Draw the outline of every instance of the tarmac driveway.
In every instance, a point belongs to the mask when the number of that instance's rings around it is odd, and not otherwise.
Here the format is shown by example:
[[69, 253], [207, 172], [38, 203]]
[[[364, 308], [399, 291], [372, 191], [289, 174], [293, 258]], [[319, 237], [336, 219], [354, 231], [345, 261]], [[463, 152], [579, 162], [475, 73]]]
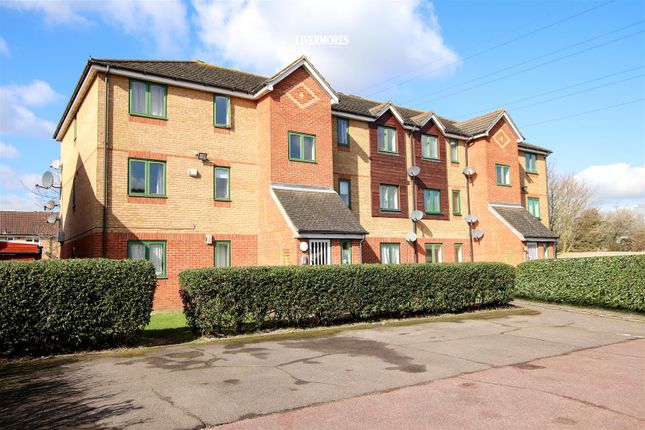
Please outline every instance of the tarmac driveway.
[[[613, 366], [627, 367], [627, 372], [599, 382], [620, 394], [620, 376], [631, 375], [631, 383], [644, 384], [645, 341], [635, 339], [645, 336], [645, 324], [638, 318], [614, 318], [538, 304], [520, 303], [527, 311], [489, 319], [467, 315], [459, 319], [344, 331], [337, 334], [249, 343], [206, 342], [123, 353], [92, 354], [0, 366], [0, 427], [37, 428], [67, 427], [98, 428], [153, 428], [157, 429], [196, 428], [233, 422], [266, 414], [396, 389], [440, 380], [461, 375], [482, 375], [479, 371], [499, 372], [505, 369], [538, 366], [532, 362], [540, 358], [565, 356], [572, 352], [610, 344], [633, 345], [624, 355], [633, 359], [613, 362], [611, 352], [596, 364], [579, 360], [578, 373], [571, 369], [546, 376], [546, 381], [571, 385], [574, 394], [586, 387], [585, 378], [595, 377], [593, 366], [605, 365], [604, 373]], [[369, 400], [383, 412], [389, 405], [396, 410], [397, 400], [385, 401], [380, 397]], [[417, 391], [416, 398], [431, 396], [433, 390], [445, 394], [456, 388], [449, 384], [422, 394]], [[626, 400], [642, 406], [645, 402], [645, 393], [637, 391]], [[632, 419], [645, 419], [643, 408], [632, 407]], [[395, 390], [386, 395], [414, 395], [414, 391]], [[504, 376], [487, 376], [493, 383]], [[526, 407], [539, 407], [539, 402]]]

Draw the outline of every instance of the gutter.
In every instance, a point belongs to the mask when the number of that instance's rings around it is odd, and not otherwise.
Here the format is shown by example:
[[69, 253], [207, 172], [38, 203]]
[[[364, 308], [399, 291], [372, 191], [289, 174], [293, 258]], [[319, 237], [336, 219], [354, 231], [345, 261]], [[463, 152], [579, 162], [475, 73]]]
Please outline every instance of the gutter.
[[104, 176], [103, 180], [104, 190], [102, 229], [102, 257], [106, 259], [107, 253], [107, 216], [108, 194], [108, 158], [109, 130], [109, 78], [110, 66], [108, 66], [105, 72], [104, 83], [105, 81], [105, 92], [104, 115]]

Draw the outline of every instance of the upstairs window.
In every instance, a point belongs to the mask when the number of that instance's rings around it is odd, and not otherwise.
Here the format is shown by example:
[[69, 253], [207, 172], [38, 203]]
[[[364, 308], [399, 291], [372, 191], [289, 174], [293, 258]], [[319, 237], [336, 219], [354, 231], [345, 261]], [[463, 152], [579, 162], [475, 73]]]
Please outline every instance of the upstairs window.
[[537, 173], [537, 155], [532, 153], [525, 153], [526, 169], [527, 173]]
[[438, 144], [438, 140], [437, 136], [431, 135], [425, 135], [425, 134], [421, 136], [422, 158], [427, 159], [438, 160], [439, 158]]
[[135, 115], [166, 119], [167, 91], [167, 86], [148, 82], [134, 80], [130, 80], [130, 100], [129, 113]]
[[230, 97], [221, 95], [214, 95], [214, 126], [222, 128], [230, 128], [231, 124]]
[[399, 207], [398, 186], [394, 185], [386, 185], [382, 184], [380, 187], [380, 207], [381, 211], [398, 211]]
[[350, 180], [344, 179], [339, 179], [338, 184], [338, 191], [339, 195], [347, 207], [351, 209], [351, 185]]
[[425, 263], [442, 263], [443, 261], [442, 249], [442, 245], [437, 243], [425, 244]]
[[535, 217], [535, 218], [540, 219], [540, 205], [539, 198], [533, 198], [529, 197], [527, 200], [527, 204], [528, 212]]
[[381, 263], [383, 264], [400, 264], [400, 244], [396, 243], [380, 243]]
[[349, 120], [342, 118], [337, 118], [337, 137], [339, 146], [349, 146]]
[[452, 211], [453, 215], [461, 215], [461, 205], [460, 190], [453, 190], [452, 193]]
[[289, 132], [289, 159], [294, 161], [311, 162], [316, 162], [315, 151], [315, 136], [301, 133]]
[[391, 127], [379, 126], [377, 130], [378, 151], [388, 153], [398, 153], [397, 147], [396, 134], [396, 129]]
[[128, 187], [129, 195], [135, 196], [158, 197], [165, 197], [166, 169], [166, 163], [162, 161], [147, 160], [139, 159], [129, 159], [129, 174]]
[[128, 241], [128, 258], [136, 260], [146, 260], [151, 262], [155, 269], [155, 273], [158, 278], [166, 278], [166, 241]]
[[440, 206], [441, 195], [440, 190], [432, 189], [424, 189], [424, 211], [428, 214], [441, 214], [441, 204]]
[[496, 167], [496, 177], [497, 185], [504, 186], [511, 186], [510, 177], [510, 167], [505, 165], [501, 165], [497, 164]]
[[214, 167], [214, 200], [230, 200], [230, 168], [226, 167]]
[[450, 158], [451, 162], [456, 163], [460, 162], [459, 161], [458, 142], [458, 141], [454, 139], [449, 140], [450, 150]]

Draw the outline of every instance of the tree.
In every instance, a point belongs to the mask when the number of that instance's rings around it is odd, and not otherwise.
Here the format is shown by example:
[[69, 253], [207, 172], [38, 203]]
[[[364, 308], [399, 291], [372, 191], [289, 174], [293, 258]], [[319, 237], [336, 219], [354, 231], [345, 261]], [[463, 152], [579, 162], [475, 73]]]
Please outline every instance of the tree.
[[566, 252], [571, 251], [574, 243], [575, 227], [577, 221], [584, 211], [590, 207], [592, 200], [591, 192], [584, 184], [570, 175], [564, 175], [558, 174], [555, 170], [554, 164], [550, 163], [547, 170], [548, 191], [548, 209], [551, 229], [560, 236], [559, 247], [562, 252]]
[[572, 250], [577, 251], [597, 251], [603, 246], [604, 236], [603, 226], [604, 224], [604, 219], [599, 210], [595, 208], [591, 208], [582, 212], [575, 222], [573, 227], [572, 244]]
[[645, 222], [642, 216], [630, 209], [622, 208], [618, 208], [606, 215], [603, 227], [604, 235], [604, 248], [611, 251], [642, 251], [645, 247]]

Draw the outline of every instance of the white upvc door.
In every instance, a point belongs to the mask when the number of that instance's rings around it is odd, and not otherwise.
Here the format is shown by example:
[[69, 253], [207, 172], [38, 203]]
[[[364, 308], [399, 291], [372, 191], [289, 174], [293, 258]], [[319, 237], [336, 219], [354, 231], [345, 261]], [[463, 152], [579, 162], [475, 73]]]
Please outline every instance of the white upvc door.
[[538, 246], [536, 242], [528, 242], [527, 245], [527, 261], [539, 259], [538, 258]]
[[310, 265], [327, 265], [331, 264], [331, 252], [330, 240], [313, 240], [313, 239], [309, 241], [309, 249]]

